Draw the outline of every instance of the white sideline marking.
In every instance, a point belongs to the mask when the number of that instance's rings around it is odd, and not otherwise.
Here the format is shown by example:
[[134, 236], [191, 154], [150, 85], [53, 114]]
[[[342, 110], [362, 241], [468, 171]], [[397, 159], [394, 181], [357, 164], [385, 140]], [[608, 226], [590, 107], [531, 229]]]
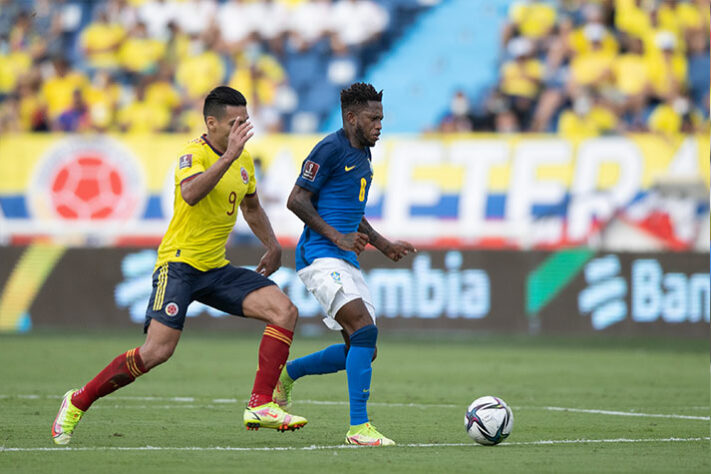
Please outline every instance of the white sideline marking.
[[[630, 411], [618, 411], [548, 406], [539, 407], [531, 406], [512, 406], [516, 410], [539, 410], [595, 414], [614, 416], [622, 416], [694, 420], [705, 421], [711, 421], [711, 417], [675, 414], [665, 414], [645, 413]], [[117, 396], [110, 399], [115, 400], [156, 401], [163, 401], [185, 403], [194, 403], [200, 401], [195, 397], [164, 397], [142, 396]], [[381, 402], [369, 402], [369, 406], [419, 408], [458, 408], [460, 405], [452, 404], [393, 403]], [[94, 408], [137, 408], [175, 409], [175, 405], [138, 405], [128, 406], [115, 404], [111, 405], [96, 405]], [[0, 399], [16, 398], [21, 399], [46, 399], [59, 400], [60, 397], [52, 395], [42, 396], [33, 394], [27, 395], [6, 395], [0, 394]], [[303, 400], [298, 400], [299, 404], [347, 406], [349, 401]], [[217, 398], [210, 401], [216, 404], [238, 404], [241, 400], [234, 398]], [[181, 405], [181, 408], [218, 408], [214, 405], [203, 404]], [[686, 407], [694, 409], [701, 408], [708, 409], [708, 407]]]
[[696, 416], [672, 414], [653, 414], [633, 412], [612, 411], [606, 410], [585, 409], [554, 407], [548, 406], [550, 407], [542, 407], [541, 409], [552, 411], [566, 411], [582, 413], [600, 414], [607, 415], [624, 416], [643, 417], [662, 418], [685, 419], [709, 421], [711, 418], [707, 416]]
[[[0, 452], [15, 452], [58, 451], [62, 452], [77, 451], [305, 451], [369, 448], [364, 446], [344, 445], [333, 445], [327, 446], [312, 445], [303, 447], [234, 447], [228, 446], [222, 447], [218, 446], [212, 447], [163, 447], [153, 446], [131, 447], [36, 447], [26, 448], [0, 447]], [[498, 446], [554, 445], [563, 444], [614, 443], [674, 442], [686, 442], [709, 441], [711, 437], [696, 437], [694, 438], [668, 438], [634, 439], [623, 438], [609, 439], [581, 439], [559, 440], [545, 440], [525, 442], [505, 442]], [[468, 443], [422, 443], [402, 444], [394, 447], [422, 448], [461, 447], [483, 447], [473, 442]]]

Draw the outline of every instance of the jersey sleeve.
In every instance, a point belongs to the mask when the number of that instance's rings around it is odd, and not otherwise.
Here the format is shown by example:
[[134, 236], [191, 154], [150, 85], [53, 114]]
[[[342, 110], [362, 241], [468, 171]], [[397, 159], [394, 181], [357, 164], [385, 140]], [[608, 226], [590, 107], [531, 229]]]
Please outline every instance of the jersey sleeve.
[[204, 160], [204, 154], [198, 145], [190, 144], [183, 150], [179, 156], [175, 174], [176, 185], [179, 185], [183, 182], [192, 178], [205, 171]]
[[339, 158], [337, 146], [331, 142], [325, 142], [323, 141], [316, 145], [309, 155], [302, 164], [301, 172], [296, 182], [298, 186], [313, 192], [318, 192], [332, 172], [337, 164]]

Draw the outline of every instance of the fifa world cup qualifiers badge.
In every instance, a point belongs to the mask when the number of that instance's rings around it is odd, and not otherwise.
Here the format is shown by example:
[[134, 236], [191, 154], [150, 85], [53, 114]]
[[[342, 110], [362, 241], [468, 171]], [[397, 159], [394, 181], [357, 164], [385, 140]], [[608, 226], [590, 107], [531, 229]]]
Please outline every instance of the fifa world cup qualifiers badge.
[[242, 180], [244, 184], [247, 184], [249, 180], [249, 175], [247, 171], [244, 167], [241, 167], [240, 171]]
[[320, 165], [310, 160], [307, 160], [304, 165], [302, 174], [302, 178], [310, 181], [314, 181], [320, 167]]
[[179, 169], [190, 168], [192, 165], [192, 154], [188, 154], [181, 156], [179, 159]]

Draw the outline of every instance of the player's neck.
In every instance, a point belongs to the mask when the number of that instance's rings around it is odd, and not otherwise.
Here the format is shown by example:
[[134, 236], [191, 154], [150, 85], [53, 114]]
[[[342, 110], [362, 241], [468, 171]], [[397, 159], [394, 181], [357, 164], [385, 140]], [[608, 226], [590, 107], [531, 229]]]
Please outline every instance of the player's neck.
[[209, 130], [207, 133], [203, 134], [203, 138], [207, 141], [209, 146], [220, 156], [226, 151], [224, 149], [223, 151], [219, 145], [217, 145], [215, 138], [210, 135]]

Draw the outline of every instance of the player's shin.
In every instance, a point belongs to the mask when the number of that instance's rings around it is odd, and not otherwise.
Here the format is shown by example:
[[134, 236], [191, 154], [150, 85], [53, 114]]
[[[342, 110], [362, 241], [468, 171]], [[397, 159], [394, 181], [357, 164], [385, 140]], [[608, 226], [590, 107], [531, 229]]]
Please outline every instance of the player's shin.
[[376, 345], [378, 331], [376, 326], [371, 324], [357, 330], [350, 335], [350, 342], [351, 346], [346, 357], [346, 366], [350, 406], [350, 422], [351, 426], [359, 425], [368, 422], [367, 408], [366, 404], [369, 397], [372, 372], [371, 364]]
[[294, 381], [305, 375], [322, 374], [334, 373], [346, 369], [346, 348], [345, 344], [334, 344], [322, 350], [294, 360], [289, 362], [286, 369], [288, 374]]
[[272, 395], [282, 369], [287, 361], [290, 346], [293, 336], [293, 332], [281, 327], [274, 325], [267, 325], [262, 338], [259, 349], [259, 363], [252, 392], [248, 406], [249, 408], [260, 406], [266, 403], [272, 402]]
[[145, 367], [140, 355], [139, 348], [134, 348], [118, 356], [90, 381], [83, 387], [72, 395], [71, 403], [82, 411], [86, 411], [94, 401], [109, 394], [122, 387], [131, 383], [139, 376], [149, 371]]

